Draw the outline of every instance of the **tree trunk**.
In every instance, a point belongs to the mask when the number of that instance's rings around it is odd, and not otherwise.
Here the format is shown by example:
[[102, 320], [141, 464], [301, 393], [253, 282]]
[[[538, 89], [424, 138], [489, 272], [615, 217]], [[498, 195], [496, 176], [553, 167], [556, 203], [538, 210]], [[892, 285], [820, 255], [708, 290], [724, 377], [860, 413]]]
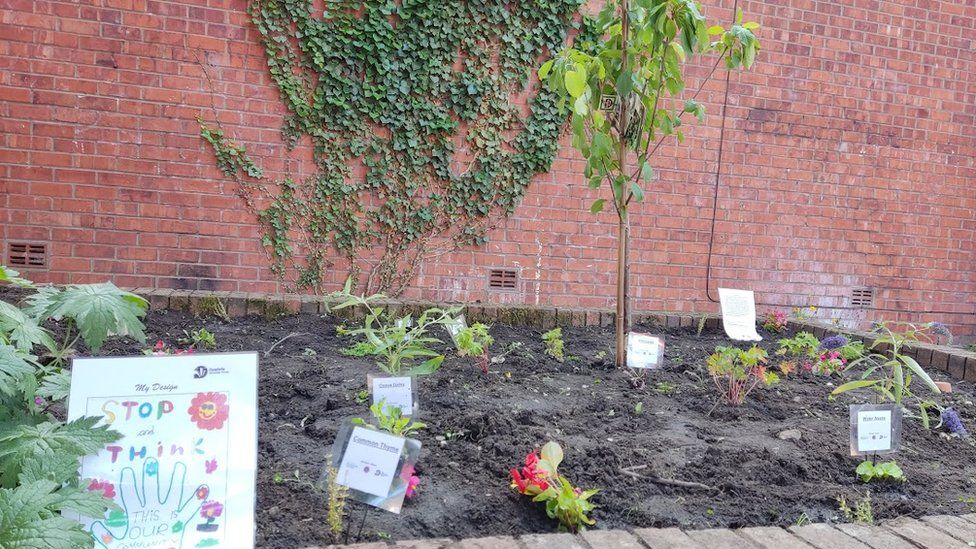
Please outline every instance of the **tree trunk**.
[[[621, 202], [617, 203], [618, 223], [617, 284], [615, 329], [616, 349], [616, 364], [619, 369], [627, 365], [626, 355], [627, 333], [630, 327], [628, 300], [628, 264], [629, 220], [627, 209], [630, 196], [630, 186], [623, 182], [617, 199]], [[618, 91], [618, 141], [619, 153], [618, 160], [620, 177], [627, 177], [627, 142], [626, 138], [630, 115], [628, 97], [621, 96]], [[621, 0], [621, 74], [629, 72], [628, 59], [629, 31], [628, 0]]]

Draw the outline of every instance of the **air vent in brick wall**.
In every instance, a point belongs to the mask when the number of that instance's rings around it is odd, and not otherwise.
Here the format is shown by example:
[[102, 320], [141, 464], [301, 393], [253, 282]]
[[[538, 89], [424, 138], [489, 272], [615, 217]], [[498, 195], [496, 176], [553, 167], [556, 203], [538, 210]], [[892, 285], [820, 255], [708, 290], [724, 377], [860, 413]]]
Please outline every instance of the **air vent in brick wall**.
[[493, 269], [489, 271], [489, 289], [506, 290], [515, 290], [517, 287], [517, 271], [509, 269]]
[[873, 304], [873, 297], [874, 293], [872, 288], [853, 288], [851, 295], [851, 306], [861, 308], [871, 308]]
[[9, 242], [7, 249], [6, 264], [11, 267], [34, 268], [45, 268], [47, 264], [46, 244], [33, 242]]

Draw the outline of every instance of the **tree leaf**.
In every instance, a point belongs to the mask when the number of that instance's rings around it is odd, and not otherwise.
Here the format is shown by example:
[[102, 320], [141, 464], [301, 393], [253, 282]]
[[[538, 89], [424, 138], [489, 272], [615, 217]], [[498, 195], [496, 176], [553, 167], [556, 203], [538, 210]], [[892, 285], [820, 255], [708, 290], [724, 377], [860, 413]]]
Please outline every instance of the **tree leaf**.
[[596, 200], [591, 206], [590, 210], [592, 214], [600, 213], [604, 209], [605, 199], [600, 198]]
[[545, 80], [548, 76], [550, 72], [554, 62], [554, 60], [550, 59], [541, 66], [538, 71], [538, 76], [540, 80]]
[[632, 182], [631, 186], [631, 190], [635, 199], [639, 202], [643, 202], [644, 198], [644, 193], [643, 189], [639, 186], [637, 182]]
[[586, 81], [586, 76], [585, 71], [567, 71], [564, 77], [564, 82], [567, 92], [574, 98], [578, 98], [582, 96], [585, 91], [587, 86]]

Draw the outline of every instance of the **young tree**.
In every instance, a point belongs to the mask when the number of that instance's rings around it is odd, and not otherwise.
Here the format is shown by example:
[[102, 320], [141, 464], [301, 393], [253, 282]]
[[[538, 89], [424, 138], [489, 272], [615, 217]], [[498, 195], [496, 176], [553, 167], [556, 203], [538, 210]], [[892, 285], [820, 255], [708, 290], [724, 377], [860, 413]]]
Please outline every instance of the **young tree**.
[[[732, 27], [708, 26], [695, 0], [608, 0], [594, 22], [597, 39], [593, 41], [580, 40], [572, 47], [565, 48], [541, 66], [538, 77], [559, 93], [561, 105], [572, 110], [573, 144], [587, 161], [584, 174], [593, 190], [605, 184], [610, 186], [618, 221], [616, 320], [616, 360], [618, 366], [626, 366], [626, 336], [630, 328], [628, 281], [629, 209], [632, 201], [642, 202], [645, 194], [643, 186], [652, 181], [651, 158], [665, 139], [674, 135], [679, 143], [683, 142], [682, 116], [689, 112], [700, 121], [704, 119], [704, 106], [696, 100], [700, 87], [688, 101], [679, 101], [684, 89], [682, 65], [689, 56], [711, 54], [718, 57], [702, 84], [709, 79], [723, 59], [728, 70], [751, 66], [760, 45], [752, 32], [760, 26], [753, 22], [742, 23], [742, 13], [738, 9]], [[606, 199], [600, 198], [593, 203], [591, 211], [598, 214], [604, 207]]]

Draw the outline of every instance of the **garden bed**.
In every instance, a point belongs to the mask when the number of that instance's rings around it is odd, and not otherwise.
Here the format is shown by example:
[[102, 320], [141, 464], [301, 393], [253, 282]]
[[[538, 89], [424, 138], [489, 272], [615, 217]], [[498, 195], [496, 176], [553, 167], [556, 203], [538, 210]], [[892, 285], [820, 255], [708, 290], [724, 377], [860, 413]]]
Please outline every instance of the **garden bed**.
[[[468, 361], [449, 353], [442, 369], [420, 383], [423, 453], [417, 470], [422, 479], [417, 496], [407, 502], [400, 516], [372, 509], [364, 528], [362, 540], [509, 535], [556, 530], [541, 507], [509, 489], [509, 468], [521, 466], [526, 453], [553, 438], [567, 451], [562, 472], [581, 488], [601, 487], [592, 516], [600, 528], [680, 526], [695, 528], [793, 524], [802, 517], [814, 522], [840, 520], [836, 497], [864, 495], [866, 488], [852, 473], [859, 460], [848, 456], [848, 403], [868, 401], [869, 394], [848, 394], [829, 402], [826, 396], [839, 379], [795, 374], [777, 386], [756, 389], [740, 408], [714, 404], [718, 396], [703, 363], [716, 346], [730, 344], [722, 332], [709, 330], [698, 336], [694, 329], [644, 330], [667, 335], [666, 367], [650, 373], [646, 387], [634, 390], [626, 373], [612, 368], [612, 332], [598, 328], [563, 328], [568, 360], [561, 364], [544, 354], [539, 330], [495, 325], [495, 353], [520, 340], [525, 346], [485, 375]], [[165, 311], [150, 313], [147, 322], [150, 340], [174, 341], [186, 331], [204, 326], [216, 335], [219, 351], [261, 350], [257, 546], [282, 549], [332, 543], [325, 519], [325, 498], [313, 488], [342, 419], [368, 416], [366, 405], [355, 402], [369, 372], [378, 372], [370, 359], [344, 357], [337, 351], [351, 342], [336, 335], [337, 318], [305, 314], [269, 319], [253, 316], [225, 322]], [[924, 429], [917, 420], [905, 419], [904, 447], [896, 458], [910, 480], [903, 484], [871, 484], [875, 518], [968, 512], [976, 468], [976, 450], [966, 442]], [[956, 407], [970, 425], [976, 415], [972, 383], [954, 382], [954, 392], [941, 398]], [[632, 466], [635, 474], [705, 484], [714, 490], [669, 486], [623, 472]], [[141, 347], [114, 341], [102, 353], [138, 353]], [[353, 502], [348, 507], [354, 540], [364, 506]], [[800, 440], [781, 440], [777, 435], [787, 430], [799, 430]], [[776, 339], [766, 334], [764, 346], [772, 353]], [[262, 353], [295, 332], [275, 347], [266, 358]]]

